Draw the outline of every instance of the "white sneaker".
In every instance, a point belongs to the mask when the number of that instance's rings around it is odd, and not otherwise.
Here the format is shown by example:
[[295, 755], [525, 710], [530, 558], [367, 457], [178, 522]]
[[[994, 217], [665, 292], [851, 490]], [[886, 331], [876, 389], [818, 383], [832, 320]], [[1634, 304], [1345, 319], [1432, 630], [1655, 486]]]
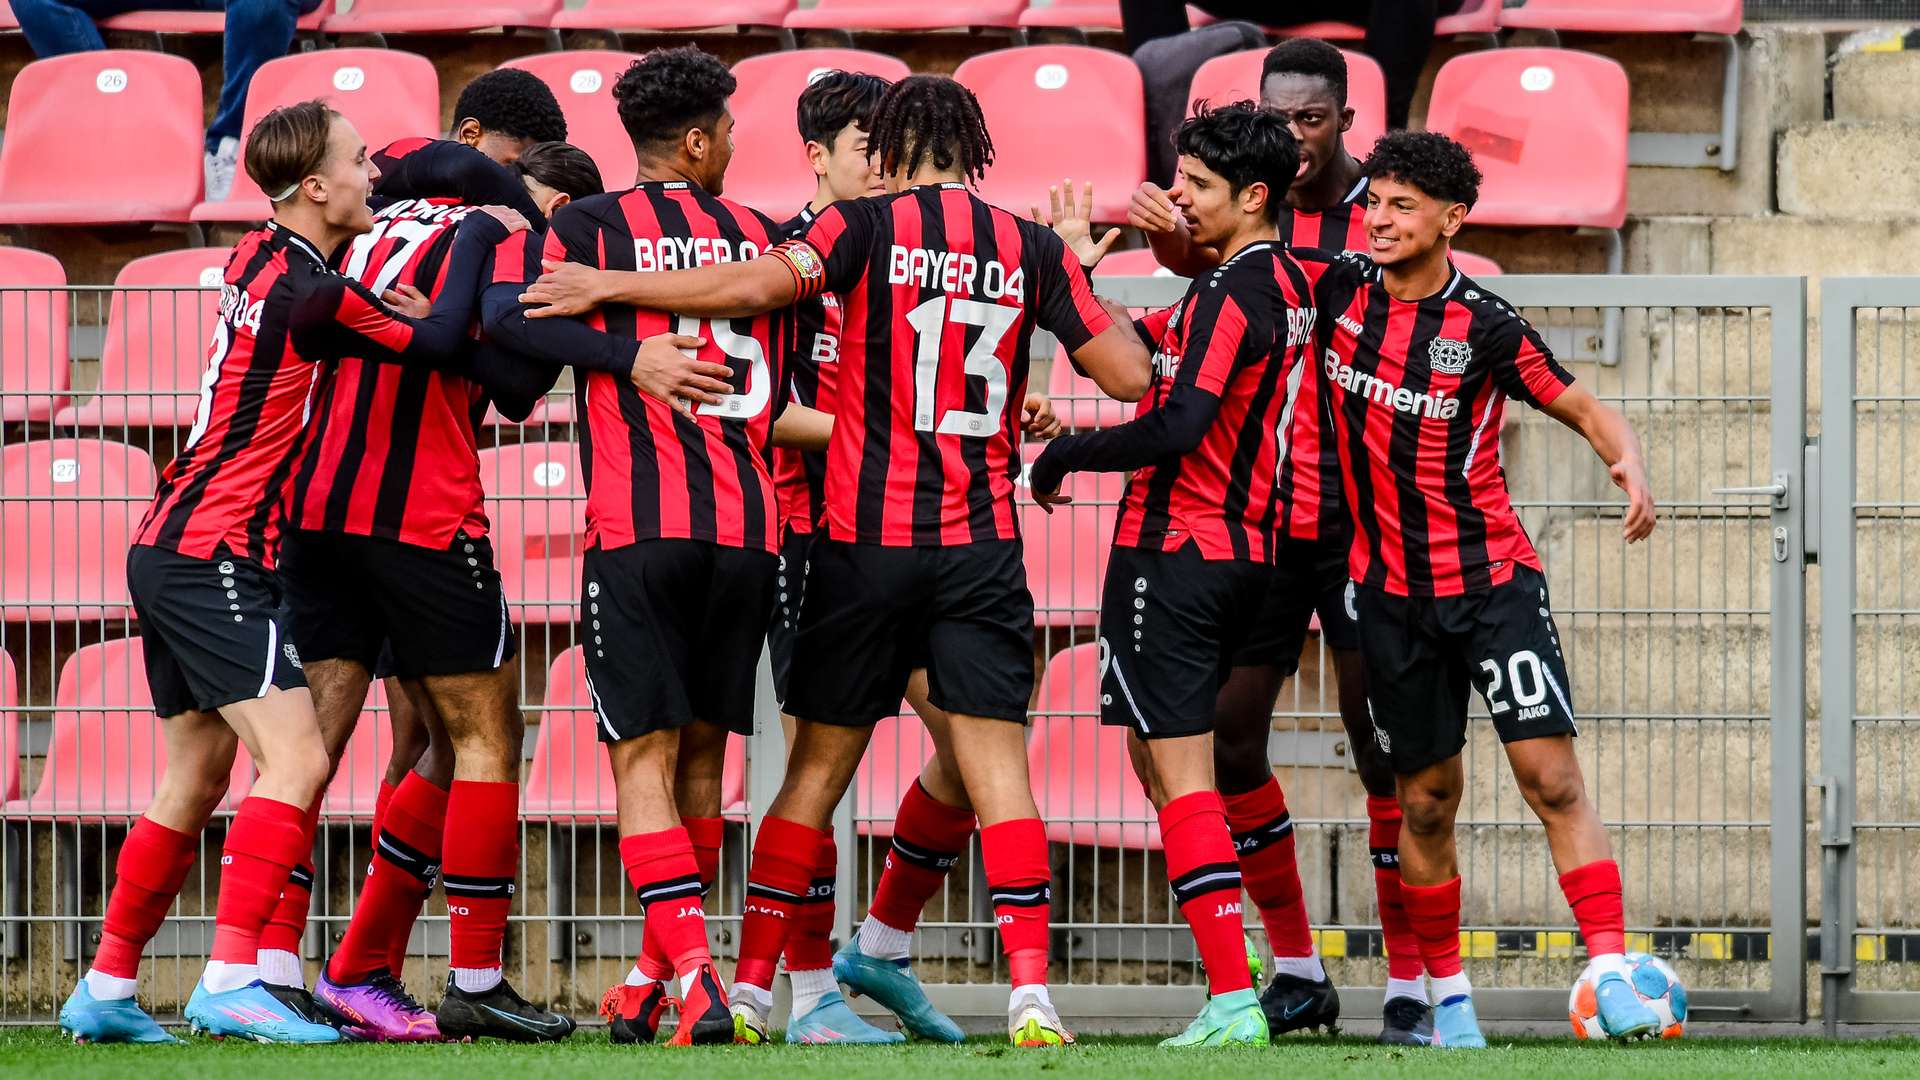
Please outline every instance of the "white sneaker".
[[1018, 1047], [1047, 1047], [1073, 1045], [1076, 1039], [1062, 1022], [1051, 1004], [1031, 995], [1023, 994], [1012, 999], [1009, 1008], [1009, 1031], [1011, 1042]]
[[203, 157], [204, 199], [209, 202], [218, 202], [226, 200], [230, 194], [238, 165], [239, 139], [231, 137], [223, 137], [215, 150], [207, 151]]
[[751, 996], [739, 992], [737, 987], [729, 1004], [734, 1026], [734, 1042], [739, 1044], [760, 1045], [766, 1043], [769, 1020], [768, 1010], [764, 1010]]

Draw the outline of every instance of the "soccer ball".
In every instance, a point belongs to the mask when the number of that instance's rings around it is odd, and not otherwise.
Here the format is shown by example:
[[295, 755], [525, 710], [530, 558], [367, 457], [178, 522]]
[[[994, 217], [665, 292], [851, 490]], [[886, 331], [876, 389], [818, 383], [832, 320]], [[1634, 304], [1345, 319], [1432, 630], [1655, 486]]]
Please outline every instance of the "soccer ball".
[[[1660, 1021], [1660, 1038], [1677, 1039], [1683, 1035], [1688, 1006], [1686, 989], [1668, 964], [1659, 958], [1645, 953], [1629, 952], [1625, 957], [1629, 968], [1628, 979], [1640, 997], [1654, 1012]], [[1608, 1038], [1599, 1020], [1595, 988], [1595, 972], [1590, 964], [1571, 990], [1569, 1004], [1569, 1015], [1576, 1038], [1583, 1040], [1598, 1040]]]

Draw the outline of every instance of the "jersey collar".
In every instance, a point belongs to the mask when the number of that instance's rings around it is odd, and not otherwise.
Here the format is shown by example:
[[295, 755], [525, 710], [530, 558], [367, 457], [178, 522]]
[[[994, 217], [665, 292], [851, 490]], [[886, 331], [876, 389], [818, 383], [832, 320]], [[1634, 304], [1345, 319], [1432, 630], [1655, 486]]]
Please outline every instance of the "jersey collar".
[[315, 263], [323, 267], [328, 264], [312, 244], [302, 236], [276, 222], [269, 221], [266, 226], [269, 231], [281, 238], [286, 245], [300, 250], [310, 257]]

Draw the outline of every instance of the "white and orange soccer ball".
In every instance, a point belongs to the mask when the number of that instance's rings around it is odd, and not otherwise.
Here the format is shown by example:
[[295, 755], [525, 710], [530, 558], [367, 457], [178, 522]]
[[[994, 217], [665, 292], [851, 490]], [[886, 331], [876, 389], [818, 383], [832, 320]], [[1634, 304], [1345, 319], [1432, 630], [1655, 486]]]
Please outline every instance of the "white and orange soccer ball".
[[[1670, 966], [1659, 958], [1645, 953], [1629, 952], [1625, 958], [1629, 967], [1628, 980], [1642, 1001], [1652, 1009], [1660, 1021], [1659, 1038], [1676, 1039], [1683, 1035], [1687, 1011], [1687, 991]], [[1581, 975], [1570, 993], [1569, 1015], [1576, 1038], [1582, 1040], [1603, 1040], [1607, 1038], [1598, 1015], [1593, 969], [1590, 965]]]

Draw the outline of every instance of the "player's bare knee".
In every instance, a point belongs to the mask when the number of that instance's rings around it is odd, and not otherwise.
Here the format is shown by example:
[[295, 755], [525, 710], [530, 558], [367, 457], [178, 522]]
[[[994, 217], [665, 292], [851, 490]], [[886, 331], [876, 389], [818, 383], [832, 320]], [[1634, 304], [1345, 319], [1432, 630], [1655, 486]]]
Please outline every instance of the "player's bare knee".
[[1515, 773], [1524, 798], [1537, 815], [1544, 819], [1561, 817], [1576, 812], [1586, 800], [1583, 780], [1576, 761], [1571, 760], [1531, 771], [1525, 774]]
[[157, 820], [174, 820], [207, 821], [227, 795], [231, 778], [231, 762], [224, 767], [204, 759], [190, 759], [181, 763], [170, 762], [156, 787], [152, 807], [147, 814]]
[[1442, 781], [1402, 777], [1398, 781], [1397, 796], [1403, 813], [1403, 829], [1421, 839], [1450, 833], [1453, 829], [1460, 793], [1458, 789]]
[[1213, 763], [1218, 790], [1224, 795], [1237, 795], [1253, 791], [1265, 785], [1272, 776], [1265, 729], [1251, 732], [1222, 725], [1215, 733]]

